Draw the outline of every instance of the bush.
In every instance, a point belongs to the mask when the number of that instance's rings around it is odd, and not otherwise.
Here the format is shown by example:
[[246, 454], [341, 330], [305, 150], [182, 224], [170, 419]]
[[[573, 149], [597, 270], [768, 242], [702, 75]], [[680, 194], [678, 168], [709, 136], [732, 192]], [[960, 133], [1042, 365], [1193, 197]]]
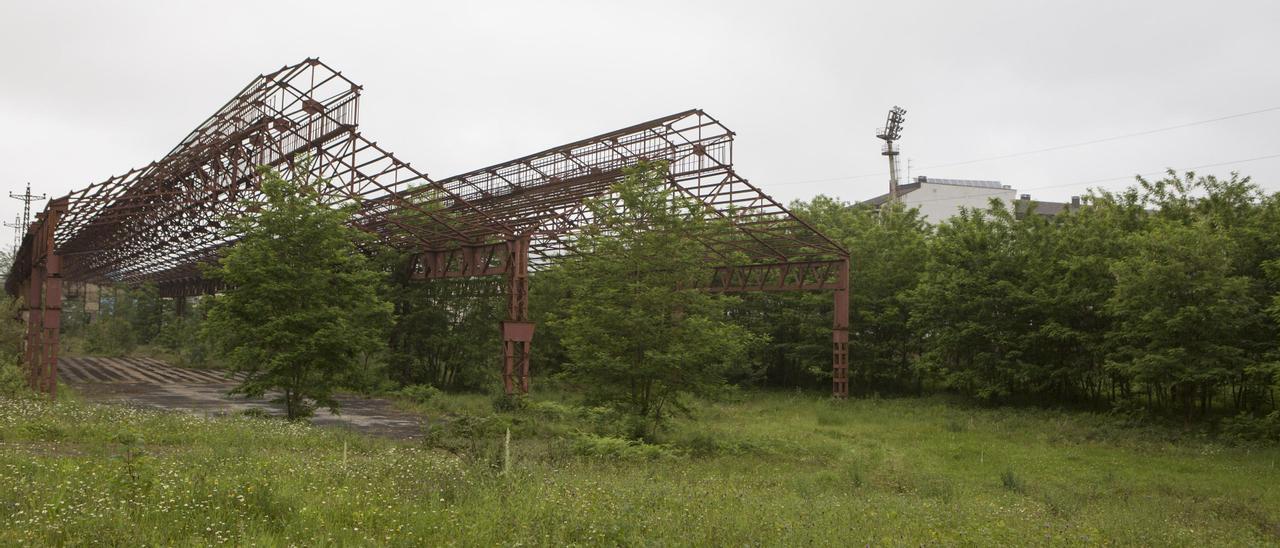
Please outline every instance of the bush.
[[587, 457], [633, 461], [651, 461], [655, 460], [673, 458], [678, 456], [670, 447], [656, 444], [649, 444], [621, 438], [588, 434], [579, 434], [571, 440], [570, 449], [573, 454], [580, 456]]
[[493, 408], [495, 412], [510, 412], [525, 409], [529, 406], [526, 396], [515, 394], [500, 394], [493, 399]]
[[34, 397], [35, 393], [30, 390], [26, 376], [19, 366], [15, 361], [6, 360], [4, 363], [0, 363], [0, 397], [11, 399], [22, 399]]
[[571, 408], [562, 404], [552, 401], [528, 401], [526, 407], [529, 411], [544, 418], [557, 421], [564, 420], [572, 416], [575, 412]]
[[177, 355], [177, 365], [185, 367], [204, 368], [216, 367], [214, 350], [210, 347], [208, 341], [201, 337], [199, 332], [202, 319], [198, 310], [193, 310], [188, 316], [177, 318], [164, 324], [160, 329], [153, 343]]
[[258, 407], [254, 407], [252, 408], [244, 409], [238, 412], [238, 415], [248, 418], [259, 419], [270, 419], [275, 417], [266, 410]]
[[650, 424], [646, 417], [630, 414], [617, 408], [607, 407], [584, 407], [580, 412], [582, 419], [587, 423], [594, 434], [600, 436], [652, 442], [656, 441], [655, 433], [649, 429]]
[[425, 404], [433, 400], [438, 399], [441, 394], [440, 390], [434, 386], [423, 384], [416, 384], [407, 386], [399, 390], [397, 394], [402, 397], [419, 404]]
[[755, 444], [745, 440], [728, 438], [724, 433], [714, 433], [702, 431], [695, 431], [671, 440], [674, 444], [686, 450], [693, 457], [712, 457], [724, 455], [761, 454], [765, 451]]
[[1275, 442], [1280, 441], [1280, 411], [1274, 411], [1264, 416], [1255, 416], [1245, 413], [1224, 420], [1222, 426], [1222, 433], [1224, 437], [1238, 441], [1268, 441]]
[[85, 352], [94, 355], [113, 357], [122, 356], [129, 353], [137, 347], [137, 339], [132, 324], [126, 320], [114, 317], [104, 316], [87, 326], [85, 336]]
[[422, 424], [422, 443], [429, 448], [446, 450], [469, 461], [497, 466], [501, 463], [501, 444], [505, 433], [513, 425], [503, 417], [491, 415], [483, 416], [461, 413], [451, 418], [442, 420], [437, 425], [427, 421]]

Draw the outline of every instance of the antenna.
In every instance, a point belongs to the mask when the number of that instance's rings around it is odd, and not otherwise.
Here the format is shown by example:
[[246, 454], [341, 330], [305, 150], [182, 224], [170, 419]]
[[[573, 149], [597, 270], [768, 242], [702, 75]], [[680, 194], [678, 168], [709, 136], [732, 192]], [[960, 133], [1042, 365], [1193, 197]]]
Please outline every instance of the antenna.
[[888, 113], [885, 127], [879, 129], [876, 136], [885, 141], [882, 150], [882, 155], [887, 156], [889, 160], [890, 174], [890, 189], [889, 194], [890, 200], [896, 201], [898, 197], [898, 178], [896, 158], [900, 151], [893, 146], [899, 138], [905, 117], [906, 110], [895, 105]]
[[14, 236], [13, 253], [15, 256], [21, 243], [24, 226], [21, 221], [21, 215], [15, 213], [15, 220], [11, 223], [7, 222], [3, 225], [14, 229]]
[[23, 228], [29, 226], [30, 220], [30, 206], [33, 201], [48, 198], [43, 194], [36, 196], [31, 194], [31, 186], [29, 181], [26, 186], [26, 190], [24, 194], [19, 195], [11, 192], [9, 194], [11, 198], [22, 201], [24, 205], [22, 217]]

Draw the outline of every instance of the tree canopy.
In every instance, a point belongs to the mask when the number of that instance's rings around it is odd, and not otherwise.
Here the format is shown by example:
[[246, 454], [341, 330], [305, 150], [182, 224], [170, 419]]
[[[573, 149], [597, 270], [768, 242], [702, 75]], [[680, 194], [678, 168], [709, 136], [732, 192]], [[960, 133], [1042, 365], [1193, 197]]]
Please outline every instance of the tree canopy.
[[743, 358], [753, 335], [727, 318], [724, 310], [729, 298], [702, 291], [708, 272], [705, 247], [690, 235], [714, 229], [701, 206], [671, 191], [666, 179], [666, 164], [658, 163], [628, 167], [624, 179], [613, 188], [613, 195], [587, 203], [595, 222], [574, 242], [578, 252], [563, 265], [568, 295], [550, 323], [558, 329], [568, 360], [563, 375], [593, 401], [610, 405], [646, 420], [649, 431], [681, 407], [682, 396], [713, 394], [724, 385], [727, 369]]
[[332, 207], [323, 193], [323, 181], [308, 178], [305, 164], [287, 176], [265, 168], [262, 172], [262, 200], [244, 204], [255, 214], [228, 219], [228, 231], [240, 237], [207, 273], [228, 285], [227, 291], [212, 298], [202, 330], [225, 355], [230, 368], [246, 375], [234, 392], [257, 397], [269, 391], [279, 391], [289, 419], [307, 416], [316, 404], [336, 411], [335, 389], [348, 384], [359, 356], [381, 350], [393, 307], [377, 293], [384, 276], [357, 246], [367, 241], [362, 233], [348, 226], [353, 206]]

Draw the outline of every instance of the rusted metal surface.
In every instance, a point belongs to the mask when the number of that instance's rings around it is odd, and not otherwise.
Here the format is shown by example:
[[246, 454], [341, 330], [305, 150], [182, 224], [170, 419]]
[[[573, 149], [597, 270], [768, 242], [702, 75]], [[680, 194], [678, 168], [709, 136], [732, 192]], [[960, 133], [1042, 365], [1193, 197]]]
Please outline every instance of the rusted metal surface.
[[716, 267], [710, 284], [706, 290], [713, 292], [784, 291], [810, 291], [837, 290], [847, 287], [847, 269], [844, 279], [840, 275], [846, 261], [842, 259], [803, 261], [738, 265], [728, 265]]
[[529, 320], [528, 277], [530, 237], [524, 236], [507, 242], [506, 266], [508, 307], [506, 317], [501, 326], [504, 346], [503, 370], [504, 388], [507, 394], [520, 393], [528, 393], [530, 388], [530, 374], [529, 370], [534, 323]]
[[37, 213], [37, 220], [30, 224], [22, 248], [28, 252], [16, 258], [10, 274], [10, 281], [21, 274], [21, 282], [9, 292], [14, 297], [22, 296], [24, 300], [21, 313], [26, 322], [23, 355], [31, 388], [56, 398], [58, 360], [60, 337], [62, 293], [62, 261], [55, 248], [54, 230], [67, 208], [65, 198], [51, 201], [44, 211]]
[[840, 398], [847, 398], [849, 389], [848, 382], [848, 339], [850, 304], [849, 286], [850, 272], [850, 260], [846, 256], [840, 263], [837, 275], [842, 282], [834, 292], [833, 323], [833, 366], [832, 370], [833, 382], [833, 396]]
[[[437, 181], [364, 136], [359, 130], [360, 86], [317, 59], [310, 59], [255, 78], [160, 160], [54, 199], [28, 230], [5, 288], [12, 296], [28, 295], [28, 306], [55, 311], [61, 302], [56, 289], [61, 280], [99, 284], [155, 282], [164, 297], [186, 297], [223, 289], [216, 281], [203, 279], [200, 267], [238, 237], [226, 231], [226, 218], [253, 214], [251, 203], [261, 198], [259, 166], [305, 173], [324, 180], [324, 197], [333, 204], [356, 204], [353, 226], [376, 235], [380, 243], [414, 254], [415, 279], [504, 276], [511, 304], [503, 328], [504, 383], [508, 392], [527, 391], [529, 354], [533, 328], [527, 313], [528, 274], [573, 250], [574, 235], [594, 221], [584, 201], [608, 195], [625, 168], [642, 161], [667, 161], [672, 189], [704, 205], [707, 214], [731, 228], [689, 235], [704, 244], [709, 263], [709, 291], [844, 290], [847, 298], [847, 276], [837, 276], [847, 252], [736, 173], [733, 167], [733, 132], [701, 110], [689, 110]], [[54, 360], [31, 354], [32, 342], [47, 341], [50, 327], [28, 342], [28, 364], [56, 364], [57, 323], [45, 316], [40, 326], [52, 326]]]

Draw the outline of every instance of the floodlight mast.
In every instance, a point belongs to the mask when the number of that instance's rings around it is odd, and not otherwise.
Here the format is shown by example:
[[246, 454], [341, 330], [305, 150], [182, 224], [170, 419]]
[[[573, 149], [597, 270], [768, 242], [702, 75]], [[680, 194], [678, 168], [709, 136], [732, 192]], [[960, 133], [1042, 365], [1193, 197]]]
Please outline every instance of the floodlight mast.
[[878, 130], [877, 137], [885, 141], [882, 150], [882, 155], [887, 156], [889, 160], [890, 176], [889, 199], [895, 201], [899, 199], [898, 186], [898, 173], [897, 158], [899, 151], [894, 145], [899, 138], [905, 117], [906, 110], [897, 105], [888, 111], [886, 125]]

